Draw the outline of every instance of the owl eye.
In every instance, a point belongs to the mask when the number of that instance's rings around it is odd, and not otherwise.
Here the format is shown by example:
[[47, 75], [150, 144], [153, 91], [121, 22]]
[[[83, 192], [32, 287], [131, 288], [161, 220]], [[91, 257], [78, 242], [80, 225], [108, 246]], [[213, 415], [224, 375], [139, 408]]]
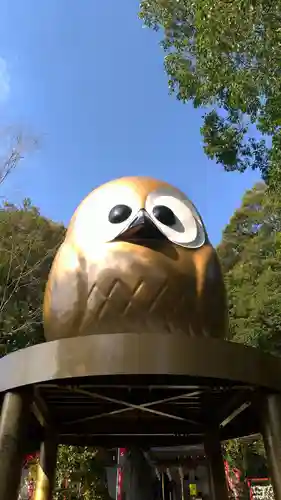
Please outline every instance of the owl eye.
[[175, 189], [163, 187], [156, 191], [149, 194], [146, 201], [146, 210], [157, 227], [170, 241], [178, 245], [190, 248], [197, 248], [204, 244], [205, 240], [205, 231], [200, 217], [192, 203], [179, 191]]
[[152, 213], [158, 221], [167, 226], [172, 226], [175, 224], [176, 220], [175, 216], [173, 212], [169, 207], [162, 205], [156, 205], [153, 209]]
[[132, 210], [129, 206], [121, 204], [114, 206], [110, 211], [108, 217], [109, 222], [113, 224], [119, 224], [127, 220], [130, 216], [132, 212]]

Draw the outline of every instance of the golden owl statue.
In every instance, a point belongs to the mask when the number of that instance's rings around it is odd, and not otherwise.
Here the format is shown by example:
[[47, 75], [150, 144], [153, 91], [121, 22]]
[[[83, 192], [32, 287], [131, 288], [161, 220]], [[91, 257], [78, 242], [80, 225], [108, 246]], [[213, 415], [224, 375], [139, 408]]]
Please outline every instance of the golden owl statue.
[[45, 292], [44, 305], [44, 327], [46, 340], [105, 333], [149, 333], [185, 334], [192, 336], [226, 337], [228, 325], [226, 296], [222, 273], [216, 253], [210, 243], [201, 217], [194, 206], [181, 191], [164, 182], [146, 177], [125, 177], [106, 183], [90, 193], [78, 207], [72, 218], [64, 240], [54, 260]]

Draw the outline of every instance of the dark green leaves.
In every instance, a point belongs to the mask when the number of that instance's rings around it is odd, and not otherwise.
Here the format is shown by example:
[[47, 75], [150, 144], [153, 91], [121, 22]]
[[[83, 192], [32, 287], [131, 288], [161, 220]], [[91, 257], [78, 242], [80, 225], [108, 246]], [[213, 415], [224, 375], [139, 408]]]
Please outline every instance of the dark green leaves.
[[223, 118], [214, 110], [204, 115], [204, 124], [201, 129], [201, 131], [204, 141], [204, 150], [208, 157], [215, 160], [218, 163], [223, 164], [226, 171], [235, 171], [243, 172], [248, 168], [255, 170], [260, 170], [263, 180], [268, 182], [269, 168], [269, 150], [264, 139], [258, 140], [251, 137], [244, 139], [248, 131], [248, 127], [244, 125], [243, 118], [238, 111], [231, 110], [226, 118]]
[[[204, 116], [204, 121], [201, 131], [203, 135], [205, 153], [228, 171], [236, 170], [243, 172], [248, 168], [260, 170], [264, 180], [276, 188], [281, 183], [280, 165], [281, 87], [281, 73], [280, 69], [281, 53], [281, 4], [276, 0], [265, 2], [261, 0], [234, 0], [230, 2], [205, 0], [142, 0], [140, 7], [140, 17], [146, 25], [154, 29], [161, 29], [163, 33], [162, 45], [165, 52], [165, 67], [169, 80], [169, 88], [182, 102], [192, 101], [195, 107], [206, 107], [211, 110]], [[265, 142], [261, 134], [273, 140]]]
[[224, 231], [222, 241], [218, 248], [218, 250], [225, 276], [229, 299], [230, 329], [230, 336], [233, 340], [251, 345], [281, 356], [281, 315], [280, 311], [281, 295], [281, 284], [280, 280], [281, 270], [281, 201], [279, 197], [274, 195], [262, 184], [257, 184], [255, 188], [245, 194], [241, 208], [236, 211]]
[[[281, 258], [281, 198], [261, 183], [245, 194], [240, 208], [236, 210], [229, 223], [224, 230], [222, 240], [217, 250], [223, 267], [228, 294], [230, 323], [229, 340], [250, 345], [279, 356], [281, 355]], [[266, 474], [265, 467], [264, 452], [262, 441], [258, 440], [247, 447], [239, 440], [232, 440], [225, 445], [225, 455], [230, 464], [241, 469], [250, 476], [254, 476], [259, 473]]]
[[58, 452], [56, 476], [56, 484], [57, 484], [55, 496], [56, 500], [63, 500], [70, 497], [71, 492], [72, 494], [71, 498], [89, 500], [110, 500], [106, 485], [105, 471], [100, 460], [97, 457], [97, 450], [93, 448], [89, 447], [67, 446], [63, 445], [58, 447]]
[[58, 246], [64, 236], [64, 228], [40, 216], [39, 212], [27, 198], [21, 207], [17, 207], [12, 204], [6, 203], [0, 208], [0, 347], [0, 356], [6, 353], [35, 344], [44, 340], [42, 324], [42, 303], [45, 286], [52, 261]]

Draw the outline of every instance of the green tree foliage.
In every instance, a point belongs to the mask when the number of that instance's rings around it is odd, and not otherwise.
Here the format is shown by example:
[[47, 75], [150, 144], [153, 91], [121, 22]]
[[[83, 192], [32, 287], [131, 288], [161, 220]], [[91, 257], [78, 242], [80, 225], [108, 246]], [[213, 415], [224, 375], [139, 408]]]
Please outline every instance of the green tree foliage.
[[224, 231], [222, 241], [218, 248], [218, 251], [224, 271], [229, 300], [230, 328], [229, 335], [232, 340], [254, 346], [277, 355], [281, 355], [281, 316], [280, 312], [281, 294], [281, 284], [280, 280], [281, 268], [281, 199], [269, 192], [264, 184], [258, 184], [244, 195], [241, 207], [234, 214]]
[[[267, 188], [265, 184], [259, 183], [253, 189], [246, 192], [240, 208], [236, 210], [233, 216], [223, 232], [222, 240], [217, 250], [223, 267], [228, 294], [230, 322], [229, 339], [233, 341], [253, 346], [276, 355], [281, 355], [281, 314], [280, 310], [281, 294], [281, 200], [277, 195]], [[225, 444], [225, 456], [231, 465], [236, 467], [252, 477], [258, 474], [265, 474], [265, 455], [261, 437], [248, 445], [236, 439]]]
[[[42, 217], [37, 208], [32, 205], [30, 199], [25, 199], [20, 207], [8, 202], [0, 203], [0, 357], [12, 351], [43, 341], [43, 332], [41, 314], [43, 292], [52, 260], [65, 231], [62, 225], [55, 224]], [[4, 182], [12, 173], [28, 151], [32, 150], [38, 145], [38, 141], [13, 127], [6, 127], [0, 129], [0, 187], [2, 188]]]
[[56, 482], [57, 486], [56, 491], [56, 499], [61, 500], [68, 498], [88, 500], [110, 500], [106, 486], [105, 472], [101, 463], [97, 458], [97, 450], [92, 448], [85, 447], [65, 446], [63, 445], [58, 447], [57, 473]]
[[265, 452], [262, 439], [260, 436], [255, 436], [254, 438], [234, 439], [228, 442], [223, 445], [224, 458], [228, 461], [230, 468], [237, 468], [242, 472], [241, 479], [243, 482], [246, 477], [267, 477], [267, 473]]
[[0, 333], [0, 346], [2, 355], [15, 350], [44, 341], [42, 323], [42, 303], [44, 290], [52, 261], [58, 246], [62, 240], [65, 231], [62, 225], [56, 224], [41, 216], [38, 210], [32, 206], [30, 200], [25, 200], [20, 208], [5, 202], [0, 209]]
[[204, 139], [204, 149], [208, 157], [223, 165], [227, 171], [237, 170], [243, 172], [248, 168], [259, 169], [265, 181], [270, 181], [272, 186], [277, 186], [281, 181], [281, 75], [280, 71], [281, 49], [281, 3], [277, 0], [233, 0], [228, 2], [221, 0], [142, 0], [140, 6], [140, 16], [146, 26], [163, 32], [162, 46], [165, 52], [165, 68], [169, 78], [169, 88], [183, 102], [192, 101], [195, 108], [200, 107], [207, 109], [201, 131]]

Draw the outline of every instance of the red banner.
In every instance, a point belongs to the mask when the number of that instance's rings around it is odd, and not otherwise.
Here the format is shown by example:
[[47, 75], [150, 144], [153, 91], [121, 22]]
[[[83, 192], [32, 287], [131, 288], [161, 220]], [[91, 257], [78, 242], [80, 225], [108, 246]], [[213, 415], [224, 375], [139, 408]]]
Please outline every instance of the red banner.
[[122, 464], [123, 460], [121, 459], [125, 456], [126, 450], [126, 448], [118, 448], [118, 454], [117, 469], [116, 488], [116, 500], [122, 500], [122, 493], [123, 477]]

